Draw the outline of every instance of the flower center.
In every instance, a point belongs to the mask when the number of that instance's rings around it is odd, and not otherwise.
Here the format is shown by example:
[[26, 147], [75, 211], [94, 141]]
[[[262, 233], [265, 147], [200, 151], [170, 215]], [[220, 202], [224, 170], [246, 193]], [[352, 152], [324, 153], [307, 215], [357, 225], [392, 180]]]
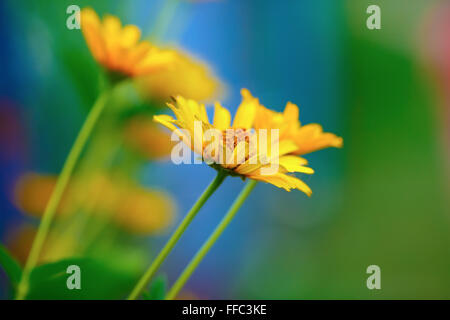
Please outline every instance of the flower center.
[[250, 136], [254, 133], [251, 130], [247, 129], [238, 128], [236, 129], [228, 129], [223, 131], [223, 144], [229, 149], [234, 150], [237, 146], [240, 143], [244, 141], [248, 144], [250, 140]]

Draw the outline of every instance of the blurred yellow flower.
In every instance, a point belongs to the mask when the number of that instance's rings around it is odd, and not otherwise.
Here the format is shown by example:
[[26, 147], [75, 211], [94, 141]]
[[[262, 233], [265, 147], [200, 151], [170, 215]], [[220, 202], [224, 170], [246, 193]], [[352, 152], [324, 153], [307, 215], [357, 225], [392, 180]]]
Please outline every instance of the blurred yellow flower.
[[[35, 217], [41, 217], [51, 196], [51, 195], [56, 184], [57, 177], [54, 175], [46, 175], [34, 173], [25, 173], [19, 177], [15, 184], [14, 191], [14, 203], [23, 212]], [[57, 214], [61, 214], [67, 207], [67, 200], [68, 188], [65, 192], [63, 197], [57, 210]]]
[[139, 80], [140, 87], [142, 88], [142, 93], [150, 98], [164, 101], [168, 101], [170, 97], [180, 95], [186, 98], [201, 101], [208, 102], [219, 97], [223, 91], [223, 86], [218, 78], [214, 75], [209, 66], [202, 62], [189, 56], [189, 55], [179, 50], [173, 49], [172, 51], [175, 57], [172, 68], [158, 71], [148, 75]]
[[[172, 223], [175, 213], [175, 204], [173, 199], [167, 194], [161, 191], [142, 187], [130, 182], [118, 179], [114, 180], [103, 174], [97, 174], [93, 177], [75, 179], [70, 186], [70, 195], [67, 191], [58, 211], [59, 216], [73, 213], [73, 209], [79, 208], [92, 211], [99, 216], [110, 219], [123, 229], [133, 233], [142, 234], [150, 234], [164, 231]], [[20, 177], [15, 189], [15, 202], [17, 207], [27, 214], [37, 217], [41, 217], [55, 185], [57, 177], [32, 173], [28, 173]]]
[[159, 191], [151, 190], [136, 186], [137, 187], [128, 188], [122, 196], [122, 198], [115, 209], [114, 219], [121, 227], [130, 232], [137, 234], [149, 234], [160, 233], [170, 226], [174, 219], [175, 207], [173, 199], [166, 193]]
[[[40, 263], [45, 263], [54, 262], [64, 258], [71, 257], [75, 251], [79, 240], [70, 235], [50, 233], [44, 244], [43, 250], [41, 252], [38, 261]], [[22, 264], [24, 264], [27, 258], [33, 241], [37, 231], [36, 227], [28, 224], [23, 224], [18, 228], [7, 234], [6, 241], [6, 245], [13, 256]]]
[[[312, 193], [310, 188], [301, 180], [286, 173], [297, 172], [312, 174], [313, 169], [303, 166], [308, 162], [304, 159], [290, 154], [298, 148], [292, 141], [286, 140], [274, 141], [272, 134], [264, 135], [262, 130], [251, 130], [259, 103], [258, 99], [252, 97], [245, 88], [242, 92], [243, 99], [237, 111], [232, 126], [230, 112], [216, 102], [213, 123], [209, 122], [205, 106], [194, 101], [178, 96], [174, 104], [170, 103], [168, 105], [175, 114], [176, 119], [168, 115], [157, 115], [154, 119], [174, 132], [195, 152], [200, 155], [214, 168], [225, 171], [229, 174], [266, 182], [289, 191], [293, 189], [299, 189], [308, 195]], [[212, 138], [206, 137], [205, 133], [212, 130], [220, 133], [218, 140], [214, 140], [218, 147], [213, 149], [220, 152], [211, 151], [211, 145], [204, 143]], [[274, 142], [279, 152], [275, 152], [274, 145]], [[198, 122], [202, 130], [198, 131]], [[266, 148], [261, 147], [266, 142]], [[221, 158], [225, 155], [225, 159]]]
[[[260, 104], [258, 106], [256, 113], [254, 125], [256, 129], [261, 128], [280, 129], [280, 139], [285, 139], [294, 141], [298, 148], [291, 154], [301, 155], [313, 152], [322, 149], [330, 147], [342, 147], [343, 143], [343, 139], [332, 133], [323, 132], [322, 126], [318, 124], [314, 124], [301, 125], [299, 118], [299, 110], [298, 106], [290, 102], [287, 102], [284, 112], [280, 113], [269, 109]], [[251, 94], [247, 89], [245, 94], [251, 97]]]
[[147, 41], [143, 41], [139, 42], [141, 32], [138, 27], [131, 25], [122, 26], [120, 21], [117, 17], [110, 15], [106, 15], [101, 22], [95, 10], [89, 8], [84, 8], [81, 12], [81, 28], [88, 46], [95, 60], [109, 71], [132, 77], [144, 75], [169, 67], [174, 59], [174, 55], [172, 51], [168, 50], [162, 50], [154, 45]]
[[150, 117], [140, 116], [135, 116], [126, 123], [124, 130], [124, 139], [126, 144], [143, 156], [150, 160], [164, 158], [170, 155], [172, 149], [173, 143], [170, 138], [170, 136], [154, 123]]

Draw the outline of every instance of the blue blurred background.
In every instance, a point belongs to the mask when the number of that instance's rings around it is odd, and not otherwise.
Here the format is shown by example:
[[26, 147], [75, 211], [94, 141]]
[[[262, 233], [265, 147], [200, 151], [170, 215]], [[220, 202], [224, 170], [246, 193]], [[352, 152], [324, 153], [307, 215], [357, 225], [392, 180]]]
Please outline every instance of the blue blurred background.
[[[302, 123], [318, 122], [328, 131], [344, 137], [344, 148], [323, 150], [307, 157], [316, 174], [303, 177], [313, 190], [311, 199], [297, 191], [289, 193], [269, 185], [259, 184], [236, 218], [205, 259], [185, 288], [196, 298], [304, 299], [323, 298], [449, 298], [450, 294], [449, 117], [450, 111], [449, 78], [450, 50], [441, 44], [449, 41], [443, 26], [434, 27], [438, 20], [450, 20], [448, 1], [376, 1], [382, 12], [382, 30], [368, 30], [366, 8], [375, 1], [360, 0], [280, 1], [253, 1], [219, 0], [215, 1], [178, 1], [170, 22], [157, 41], [161, 44], [176, 44], [209, 64], [227, 87], [222, 104], [235, 112], [240, 100], [239, 90], [246, 86], [267, 107], [281, 111], [288, 100], [298, 104]], [[76, 1], [40, 1], [1, 1], [0, 6], [0, 164], [0, 235], [6, 242], [7, 234], [26, 218], [11, 201], [14, 182], [23, 172], [30, 171], [57, 174], [97, 93], [97, 69], [80, 31], [66, 29], [66, 8], [71, 4], [92, 6], [97, 12], [118, 15], [123, 22], [138, 25], [145, 34], [151, 34], [165, 1]], [[214, 176], [214, 171], [204, 165], [175, 165], [168, 161], [146, 163], [139, 175], [141, 184], [162, 188], [174, 196], [178, 208], [177, 223]], [[243, 186], [241, 179], [229, 178], [204, 207], [162, 268], [170, 282], [174, 280], [223, 215]], [[368, 290], [366, 268], [373, 263], [381, 267], [382, 290]], [[156, 251], [162, 246], [170, 233], [146, 239]]]

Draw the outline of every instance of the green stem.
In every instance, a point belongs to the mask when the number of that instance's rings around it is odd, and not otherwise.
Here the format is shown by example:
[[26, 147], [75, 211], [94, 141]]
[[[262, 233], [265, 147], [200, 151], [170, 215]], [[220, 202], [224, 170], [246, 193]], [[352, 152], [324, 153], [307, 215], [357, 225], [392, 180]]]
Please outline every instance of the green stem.
[[138, 298], [151, 279], [159, 268], [162, 263], [171, 251], [179, 239], [196, 215], [197, 213], [208, 199], [221, 184], [227, 175], [223, 171], [219, 171], [217, 175], [199, 198], [180, 224], [166, 244], [134, 288], [128, 298], [128, 300], [134, 300]]
[[110, 94], [111, 89], [107, 88], [99, 96], [90, 111], [67, 157], [54, 189], [45, 210], [36, 235], [26, 262], [18, 288], [17, 292], [16, 299], [21, 300], [25, 298], [28, 292], [30, 276], [31, 272], [36, 265], [53, 219], [63, 194], [68, 183], [82, 151], [88, 139], [92, 132], [95, 125], [105, 106]]
[[169, 25], [172, 21], [176, 11], [176, 9], [179, 3], [179, 0], [165, 0], [162, 8], [160, 9], [159, 14], [153, 26], [153, 30], [148, 38], [151, 40], [160, 40], [164, 35]]
[[182, 288], [208, 252], [230, 223], [242, 205], [256, 185], [258, 181], [254, 180], [250, 180], [246, 185], [237, 198], [227, 213], [221, 221], [214, 231], [209, 237], [193, 258], [169, 291], [166, 297], [166, 300], [173, 300], [177, 295]]

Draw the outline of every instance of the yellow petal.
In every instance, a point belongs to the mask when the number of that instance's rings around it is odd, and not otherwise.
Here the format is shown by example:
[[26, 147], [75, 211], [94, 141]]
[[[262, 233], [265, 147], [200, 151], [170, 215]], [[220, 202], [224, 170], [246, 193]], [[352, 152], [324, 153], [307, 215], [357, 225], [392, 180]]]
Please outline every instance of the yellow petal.
[[115, 16], [109, 15], [105, 15], [105, 16], [103, 20], [103, 26], [105, 34], [105, 35], [112, 36], [118, 36], [121, 29], [121, 23], [119, 18]]
[[297, 189], [303, 192], [311, 197], [312, 191], [304, 182], [297, 178], [281, 173], [277, 173], [273, 175], [252, 175], [248, 176], [249, 178], [266, 182], [274, 185], [280, 188], [282, 188], [289, 192], [292, 189]]
[[134, 47], [129, 49], [128, 55], [126, 61], [124, 61], [124, 66], [127, 66], [128, 69], [132, 69], [140, 60], [144, 58], [151, 48], [151, 44], [147, 41], [142, 41]]
[[309, 174], [313, 174], [314, 170], [308, 167], [303, 166], [307, 163], [306, 159], [301, 158], [296, 156], [291, 156], [287, 155], [289, 156], [284, 156], [279, 159], [279, 164], [289, 172], [297, 172]]
[[101, 34], [101, 25], [100, 20], [98, 16], [95, 11], [90, 8], [83, 8], [80, 14], [81, 24], [81, 28], [83, 35], [90, 50], [95, 59], [101, 63], [105, 61], [105, 54], [106, 56], [105, 48], [105, 44]]
[[176, 120], [174, 118], [168, 115], [154, 115], [153, 117], [154, 121], [159, 123], [165, 126], [172, 131], [174, 131], [178, 128], [173, 124]]
[[299, 110], [298, 106], [290, 102], [288, 102], [283, 113], [285, 119], [289, 120], [293, 120], [297, 121], [299, 117]]
[[106, 63], [108, 68], [113, 70], [118, 68], [122, 62], [121, 56], [120, 43], [121, 22], [117, 17], [110, 15], [105, 15], [103, 22], [102, 35], [105, 42], [106, 52]]
[[276, 112], [265, 107], [259, 104], [257, 108], [254, 123], [253, 125], [255, 129], [268, 129], [279, 128], [277, 123], [275, 122], [280, 119], [282, 120], [282, 117], [277, 117], [277, 113]]
[[250, 92], [246, 89], [242, 89], [241, 94], [243, 99], [236, 113], [233, 123], [233, 128], [251, 129], [255, 118], [257, 108], [259, 104], [258, 99], [253, 97]]
[[145, 75], [145, 74], [164, 69], [169, 68], [175, 59], [175, 55], [172, 51], [168, 50], [161, 50], [155, 47], [151, 47], [151, 48], [141, 60], [137, 62], [137, 64], [133, 73], [136, 75]]
[[303, 192], [309, 197], [312, 195], [312, 191], [308, 185], [301, 180], [295, 177], [284, 175], [285, 179], [286, 179], [295, 186], [295, 188]]
[[298, 148], [296, 144], [293, 141], [289, 140], [283, 140], [279, 142], [279, 149], [278, 156], [282, 156], [293, 152]]
[[209, 121], [205, 106], [204, 104], [200, 104], [194, 100], [190, 99], [189, 98], [188, 102], [191, 106], [192, 110], [195, 110], [195, 115], [202, 121], [206, 123], [209, 123]]
[[166, 127], [177, 135], [184, 143], [190, 147], [192, 146], [191, 140], [184, 131], [178, 128], [173, 124], [177, 121], [172, 117], [168, 115], [155, 115], [153, 118], [154, 121], [159, 123]]
[[298, 146], [298, 150], [294, 153], [299, 155], [309, 153], [329, 147], [335, 147], [340, 148], [343, 144], [343, 139], [331, 133], [324, 133], [322, 127], [317, 124], [309, 124], [301, 127], [298, 131], [295, 136], [295, 141]]
[[216, 102], [215, 104], [214, 117], [213, 122], [213, 126], [218, 129], [223, 131], [230, 127], [231, 121], [231, 116], [229, 111], [225, 108], [221, 106], [219, 102]]
[[242, 164], [235, 169], [236, 173], [243, 175], [248, 175], [257, 170], [264, 164], [260, 163], [252, 164], [247, 162], [243, 164]]
[[293, 132], [299, 128], [300, 127], [299, 114], [299, 110], [298, 106], [290, 102], [288, 102], [283, 113], [284, 130], [283, 134], [285, 132], [289, 133]]
[[133, 25], [128, 25], [123, 28], [120, 43], [122, 47], [126, 48], [130, 48], [136, 45], [141, 35], [141, 32], [139, 28]]

